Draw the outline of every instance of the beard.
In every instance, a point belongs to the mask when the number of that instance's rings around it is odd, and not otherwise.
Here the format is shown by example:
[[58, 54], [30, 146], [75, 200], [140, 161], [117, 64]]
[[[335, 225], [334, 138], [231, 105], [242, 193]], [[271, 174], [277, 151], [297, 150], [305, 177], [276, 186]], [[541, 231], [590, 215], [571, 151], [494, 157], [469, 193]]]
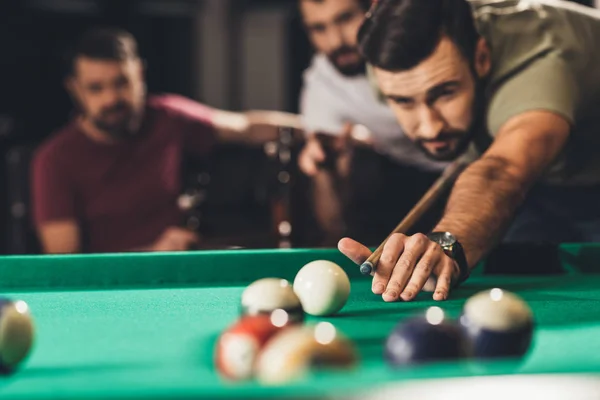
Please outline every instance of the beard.
[[111, 106], [103, 108], [97, 116], [89, 116], [90, 119], [94, 126], [114, 139], [124, 139], [129, 138], [134, 135], [133, 123], [135, 119], [135, 113], [132, 106], [125, 102], [121, 101]]
[[[428, 140], [420, 139], [416, 141], [416, 144], [427, 157], [435, 161], [445, 162], [454, 160], [464, 153], [467, 149], [474, 135], [475, 129], [470, 129], [466, 131], [451, 131], [443, 132], [434, 140]], [[455, 141], [457, 144], [453, 147], [447, 149], [443, 149], [434, 153], [428, 150], [424, 145], [429, 142], [446, 141]]]
[[[356, 48], [348, 46], [342, 46], [327, 55], [328, 59], [341, 74], [348, 77], [352, 77], [366, 74], [366, 64], [360, 55], [360, 54]], [[349, 64], [341, 64], [338, 59], [343, 56], [347, 56], [350, 55], [356, 55], [359, 61]]]

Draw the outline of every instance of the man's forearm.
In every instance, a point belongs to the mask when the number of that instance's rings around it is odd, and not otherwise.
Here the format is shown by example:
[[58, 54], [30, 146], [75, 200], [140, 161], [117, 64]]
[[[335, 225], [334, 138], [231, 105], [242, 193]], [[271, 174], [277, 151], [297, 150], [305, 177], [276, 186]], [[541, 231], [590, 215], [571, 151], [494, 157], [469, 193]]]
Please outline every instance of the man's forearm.
[[488, 251], [494, 246], [504, 233], [511, 221], [517, 209], [524, 199], [529, 185], [509, 170], [507, 162], [501, 159], [490, 157], [485, 157], [470, 165], [456, 182], [448, 201], [444, 215], [434, 230], [439, 231], [447, 231], [455, 235], [463, 247], [469, 264], [473, 268]]
[[313, 203], [317, 221], [321, 227], [329, 234], [335, 235], [340, 234], [344, 231], [344, 225], [341, 200], [336, 190], [335, 177], [330, 172], [321, 170], [317, 174], [313, 179]]
[[299, 116], [295, 114], [275, 111], [250, 111], [237, 113], [228, 111], [218, 110], [213, 111], [213, 123], [217, 130], [219, 140], [225, 142], [240, 143], [250, 145], [261, 145], [267, 142], [277, 140], [279, 136], [279, 127], [288, 127], [298, 131], [302, 131], [302, 124]]

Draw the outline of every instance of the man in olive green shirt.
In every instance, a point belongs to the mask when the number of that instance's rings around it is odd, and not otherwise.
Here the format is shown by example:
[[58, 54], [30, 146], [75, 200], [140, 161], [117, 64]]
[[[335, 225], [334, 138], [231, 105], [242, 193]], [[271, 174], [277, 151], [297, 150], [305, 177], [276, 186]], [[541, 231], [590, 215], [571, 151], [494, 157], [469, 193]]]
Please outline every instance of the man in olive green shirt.
[[[373, 7], [359, 34], [360, 50], [370, 64], [372, 77], [406, 133], [426, 153], [438, 160], [471, 159], [471, 163], [455, 183], [445, 213], [432, 233], [407, 236], [398, 233], [389, 237], [374, 274], [372, 290], [386, 301], [411, 300], [422, 290], [433, 291], [435, 300], [446, 300], [452, 287], [466, 279], [470, 271], [501, 239], [556, 242], [600, 240], [600, 45], [600, 12], [569, 2], [542, 0], [379, 0]], [[370, 255], [369, 249], [346, 237], [339, 242], [340, 250], [359, 265]]]

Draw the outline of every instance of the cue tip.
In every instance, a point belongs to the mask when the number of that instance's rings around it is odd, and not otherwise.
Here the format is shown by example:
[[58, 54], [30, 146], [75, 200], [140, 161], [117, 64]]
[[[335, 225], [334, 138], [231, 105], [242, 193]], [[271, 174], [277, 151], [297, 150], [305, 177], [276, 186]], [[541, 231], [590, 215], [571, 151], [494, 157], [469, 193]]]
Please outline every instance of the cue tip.
[[372, 274], [374, 268], [373, 264], [369, 261], [366, 261], [360, 266], [360, 270], [361, 274], [366, 275], [371, 275], [371, 272]]

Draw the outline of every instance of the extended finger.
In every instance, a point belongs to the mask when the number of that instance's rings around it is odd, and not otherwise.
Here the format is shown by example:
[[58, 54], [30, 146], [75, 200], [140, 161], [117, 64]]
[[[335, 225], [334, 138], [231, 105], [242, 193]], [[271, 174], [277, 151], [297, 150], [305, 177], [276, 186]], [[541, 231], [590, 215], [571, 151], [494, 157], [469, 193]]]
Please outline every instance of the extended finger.
[[324, 161], [326, 157], [326, 155], [321, 145], [317, 139], [314, 139], [309, 145], [309, 153], [308, 153], [310, 157], [314, 162], [319, 163]]
[[312, 176], [316, 174], [318, 170], [318, 168], [315, 162], [310, 155], [306, 147], [301, 153], [299, 157], [298, 162], [300, 168], [302, 172], [309, 176]]
[[425, 235], [417, 234], [412, 236], [405, 241], [403, 252], [393, 267], [394, 273], [387, 286], [386, 291], [383, 296], [384, 301], [396, 301], [404, 290], [405, 286], [409, 279], [417, 263], [421, 258], [427, 249], [427, 246], [430, 242]]
[[348, 238], [342, 238], [338, 243], [338, 249], [342, 253], [356, 264], [360, 265], [366, 261], [370, 257], [372, 253], [367, 247], [356, 241], [352, 239]]
[[437, 301], [443, 301], [447, 299], [449, 295], [451, 289], [452, 281], [453, 274], [455, 270], [455, 266], [454, 261], [449, 258], [450, 257], [445, 257], [445, 262], [438, 275], [436, 289], [434, 294], [433, 299]]
[[307, 176], [311, 177], [317, 174], [318, 172], [318, 168], [316, 164], [312, 159], [307, 156], [305, 156], [301, 158], [299, 162], [300, 168]]
[[386, 241], [375, 272], [372, 285], [372, 290], [374, 294], [383, 294], [385, 292], [397, 262], [405, 248], [405, 244], [406, 236], [402, 234], [394, 234]]
[[438, 264], [442, 261], [443, 252], [440, 246], [432, 242], [430, 242], [424, 254], [416, 265], [409, 280], [404, 290], [401, 295], [402, 300], [407, 301], [413, 300], [421, 290], [422, 290]]

